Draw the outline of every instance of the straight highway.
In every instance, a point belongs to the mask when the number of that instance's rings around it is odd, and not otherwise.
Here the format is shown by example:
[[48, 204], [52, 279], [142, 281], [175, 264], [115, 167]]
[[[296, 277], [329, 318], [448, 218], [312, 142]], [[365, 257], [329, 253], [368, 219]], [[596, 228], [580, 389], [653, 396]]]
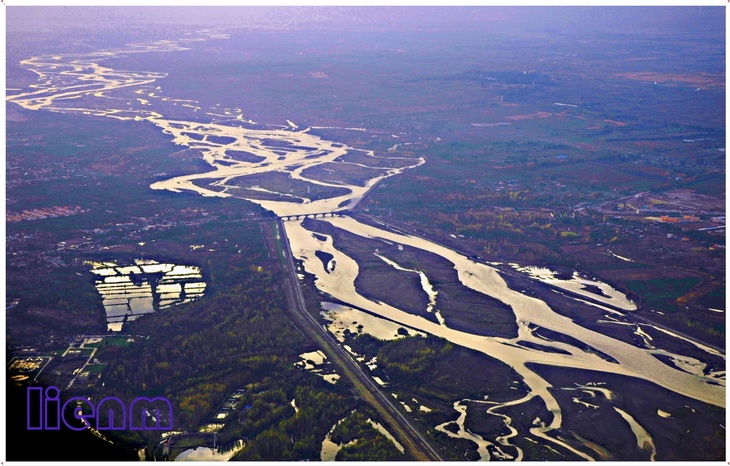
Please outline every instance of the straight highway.
[[352, 384], [359, 395], [380, 413], [387, 426], [393, 430], [394, 437], [398, 440], [411, 457], [420, 461], [444, 461], [439, 454], [393, 403], [380, 389], [373, 379], [367, 374], [359, 363], [353, 359], [352, 355], [339, 345], [335, 338], [324, 327], [319, 324], [314, 316], [307, 312], [303, 293], [297, 276], [295, 262], [282, 220], [277, 218], [277, 225], [280, 230], [286, 260], [287, 276], [286, 287], [287, 300], [297, 327], [308, 336], [321, 345], [323, 351], [331, 361]]

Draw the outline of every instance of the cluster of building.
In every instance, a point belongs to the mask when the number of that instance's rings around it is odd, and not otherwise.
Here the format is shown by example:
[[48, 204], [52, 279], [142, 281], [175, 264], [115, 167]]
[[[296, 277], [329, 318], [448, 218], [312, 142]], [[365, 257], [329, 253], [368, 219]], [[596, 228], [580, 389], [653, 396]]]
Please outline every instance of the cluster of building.
[[47, 218], [64, 217], [85, 213], [86, 211], [77, 206], [73, 207], [67, 206], [56, 206], [52, 207], [26, 210], [19, 213], [6, 213], [6, 222], [19, 222], [25, 220], [38, 220]]
[[[200, 432], [206, 432], [213, 433], [217, 432], [224, 427], [230, 416], [236, 409], [241, 402], [246, 392], [242, 387], [234, 391], [217, 411], [213, 416], [213, 420], [200, 428]], [[253, 407], [247, 404], [243, 409], [248, 410]]]
[[701, 221], [700, 217], [689, 215], [683, 215], [680, 217], [676, 217], [667, 215], [663, 215], [659, 218], [662, 222], [673, 223], [677, 223], [685, 221]]

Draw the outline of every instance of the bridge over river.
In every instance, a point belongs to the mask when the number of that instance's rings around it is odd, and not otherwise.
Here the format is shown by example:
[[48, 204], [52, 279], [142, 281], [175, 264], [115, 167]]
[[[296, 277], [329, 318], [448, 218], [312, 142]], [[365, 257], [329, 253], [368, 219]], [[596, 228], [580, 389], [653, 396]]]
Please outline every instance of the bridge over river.
[[320, 213], [294, 214], [290, 215], [283, 215], [278, 217], [284, 221], [297, 220], [306, 218], [310, 218], [339, 217], [343, 217], [343, 212], [322, 212]]

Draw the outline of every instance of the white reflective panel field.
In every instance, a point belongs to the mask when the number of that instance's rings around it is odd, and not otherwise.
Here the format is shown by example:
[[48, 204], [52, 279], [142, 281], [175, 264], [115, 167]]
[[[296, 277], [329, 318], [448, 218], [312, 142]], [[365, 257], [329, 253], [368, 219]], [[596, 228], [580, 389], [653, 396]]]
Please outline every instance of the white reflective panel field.
[[134, 265], [117, 265], [112, 262], [86, 262], [92, 267], [91, 273], [96, 275], [95, 286], [102, 299], [108, 322], [108, 330], [121, 331], [123, 322], [133, 320], [140, 315], [152, 313], [156, 310], [193, 301], [204, 296], [206, 283], [202, 281], [202, 274], [199, 267], [162, 263], [151, 260], [137, 260]]

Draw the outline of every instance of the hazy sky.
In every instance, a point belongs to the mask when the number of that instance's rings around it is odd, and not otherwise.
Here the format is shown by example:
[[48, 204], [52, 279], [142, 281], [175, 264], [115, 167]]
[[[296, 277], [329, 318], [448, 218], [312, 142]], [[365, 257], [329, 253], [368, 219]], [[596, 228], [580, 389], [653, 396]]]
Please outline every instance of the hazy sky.
[[7, 31], [39, 32], [81, 28], [96, 29], [127, 24], [137, 26], [166, 24], [267, 29], [313, 29], [320, 28], [348, 30], [470, 29], [487, 27], [493, 30], [587, 34], [612, 32], [617, 33], [675, 34], [679, 33], [725, 35], [725, 6], [666, 6], [650, 7], [612, 6], [605, 7], [597, 6], [540, 7], [530, 6], [504, 7], [497, 6], [457, 7], [432, 6], [422, 7], [394, 7], [384, 6], [350, 7], [315, 6], [273, 7], [251, 6], [198, 7], [194, 6], [131, 6], [127, 7], [79, 6], [67, 7], [13, 5], [5, 7]]

